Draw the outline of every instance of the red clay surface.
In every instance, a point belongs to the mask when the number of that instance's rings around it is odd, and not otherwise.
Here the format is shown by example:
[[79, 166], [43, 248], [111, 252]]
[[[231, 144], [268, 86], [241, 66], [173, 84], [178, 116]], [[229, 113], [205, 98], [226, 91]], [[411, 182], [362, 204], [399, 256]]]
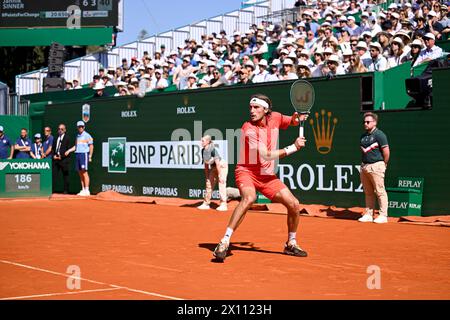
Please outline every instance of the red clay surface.
[[[450, 299], [450, 233], [448, 228], [389, 223], [384, 225], [364, 224], [349, 220], [302, 217], [298, 235], [299, 243], [310, 255], [306, 258], [289, 257], [281, 254], [287, 231], [285, 215], [249, 211], [244, 222], [232, 238], [232, 255], [223, 263], [212, 263], [212, 251], [223, 234], [231, 212], [221, 213], [214, 210], [202, 211], [188, 207], [87, 200], [66, 200], [0, 201], [0, 298], [65, 299], [322, 299]], [[67, 267], [75, 264], [81, 268], [81, 289], [67, 290]], [[379, 266], [381, 274], [381, 289], [368, 289], [367, 280], [371, 276], [366, 269], [372, 265]]]

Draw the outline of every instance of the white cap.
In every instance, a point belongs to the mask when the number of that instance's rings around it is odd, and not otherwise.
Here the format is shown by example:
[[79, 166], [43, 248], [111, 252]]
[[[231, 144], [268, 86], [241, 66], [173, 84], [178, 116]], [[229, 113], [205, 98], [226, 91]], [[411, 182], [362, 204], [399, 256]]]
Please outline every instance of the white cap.
[[223, 64], [223, 66], [227, 66], [231, 67], [234, 65], [228, 60], [226, 60]]
[[105, 85], [104, 87], [103, 83], [99, 82], [97, 82], [93, 88], [93, 90], [100, 90], [105, 89]]
[[291, 51], [288, 56], [288, 58], [292, 58], [297, 59], [297, 55], [296, 55], [295, 51]]
[[397, 9], [397, 5], [395, 3], [391, 3], [388, 8], [389, 9]]
[[427, 33], [422, 37], [425, 38], [431, 39], [435, 40], [435, 37], [433, 33]]
[[135, 82], [139, 82], [139, 80], [135, 77], [133, 77], [130, 81], [131, 83]]
[[416, 39], [409, 45], [412, 46], [420, 46], [418, 47], [423, 48], [423, 44], [421, 40], [420, 39]]
[[354, 17], [355, 16], [350, 16], [346, 19], [356, 21]]
[[132, 70], [128, 70], [127, 73], [127, 75], [133, 75], [136, 73]]
[[120, 81], [116, 83], [116, 86], [119, 86], [117, 87], [122, 86], [127, 86], [127, 83], [123, 81]]
[[333, 54], [334, 53], [333, 49], [329, 48], [331, 47], [326, 47], [328, 48], [324, 49], [323, 53], [326, 54], [324, 53], [328, 53]]
[[308, 63], [305, 61], [301, 60], [298, 62], [298, 66], [300, 66], [305, 67], [309, 69]]
[[365, 17], [363, 16], [368, 17], [369, 17], [369, 16], [368, 12], [362, 12], [361, 17]]
[[189, 73], [188, 79], [191, 78], [193, 78], [197, 80], [197, 78], [195, 74], [191, 73], [190, 75]]
[[283, 65], [293, 65], [293, 61], [291, 59], [287, 58], [283, 61]]
[[158, 73], [162, 75], [163, 73], [164, 72], [160, 69], [156, 69], [155, 72], [155, 74]]
[[240, 36], [240, 32], [239, 31], [235, 31], [233, 34], [233, 36]]
[[263, 59], [262, 58], [258, 64], [259, 65], [261, 65], [267, 67], [268, 65], [268, 64], [267, 60]]
[[333, 54], [328, 58], [328, 61], [332, 61], [338, 63], [338, 65], [340, 61], [337, 55]]
[[436, 15], [437, 15], [435, 11], [431, 10], [430, 12], [429, 10], [428, 16], [436, 17]]
[[366, 51], [368, 48], [366, 42], [362, 41], [359, 41], [356, 46], [356, 48], [364, 48]]
[[397, 37], [396, 37], [391, 41], [394, 42], [395, 42], [399, 44], [400, 44], [403, 48], [404, 44], [401, 38]]
[[396, 12], [395, 12], [391, 14], [392, 17], [396, 19], [399, 19], [400, 17], [400, 15]]
[[383, 12], [382, 13], [381, 11], [378, 15], [378, 17], [384, 18], [385, 20], [386, 16]]
[[364, 37], [366, 35], [370, 36], [371, 38], [372, 36], [371, 32], [367, 31], [364, 31], [361, 35], [361, 37]]
[[289, 54], [289, 51], [287, 49], [282, 49], [280, 52], [280, 54], [286, 53], [284, 54]]
[[41, 134], [40, 133], [36, 133], [34, 136], [34, 138], [38, 138], [41, 139]]
[[173, 51], [170, 51], [169, 56], [176, 55], [178, 55], [178, 51], [177, 53], [175, 50], [171, 50]]
[[347, 48], [346, 47], [343, 51], [343, 53], [342, 53], [344, 56], [349, 55], [353, 55], [353, 51], [351, 49]]
[[4, 131], [4, 127], [2, 126], [0, 126], [0, 132], [3, 132]]
[[382, 52], [382, 47], [380, 43], [376, 42], [371, 42], [369, 46], [371, 47], [375, 47], [376, 48], [381, 52]]
[[255, 66], [253, 62], [249, 60], [250, 61], [247, 61], [244, 65], [245, 67], [249, 66], [253, 68], [254, 70], [255, 68]]
[[207, 67], [216, 67], [216, 65], [213, 61], [209, 60], [207, 60], [206, 65], [207, 63]]
[[84, 128], [85, 124], [83, 121], [78, 121], [77, 123], [77, 127], [83, 126]]
[[302, 49], [300, 53], [300, 55], [304, 55], [309, 57], [310, 55], [310, 51], [307, 49]]
[[278, 59], [274, 59], [271, 64], [272, 66], [276, 66], [282, 62]]

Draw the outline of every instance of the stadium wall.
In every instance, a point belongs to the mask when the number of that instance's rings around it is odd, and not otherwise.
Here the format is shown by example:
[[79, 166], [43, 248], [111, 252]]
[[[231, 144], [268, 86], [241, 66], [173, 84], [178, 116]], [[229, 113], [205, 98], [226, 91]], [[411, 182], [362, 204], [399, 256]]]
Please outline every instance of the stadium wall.
[[[204, 175], [201, 163], [199, 140], [203, 134], [209, 133], [217, 143], [221, 152], [230, 162], [228, 186], [234, 186], [234, 171], [239, 143], [237, 131], [248, 118], [248, 102], [251, 95], [258, 92], [265, 94], [272, 98], [275, 110], [289, 115], [293, 111], [289, 99], [290, 81], [244, 86], [153, 94], [143, 98], [131, 97], [106, 98], [47, 105], [42, 122], [55, 128], [61, 122], [68, 124], [68, 132], [75, 138], [75, 123], [82, 118], [87, 121], [87, 130], [94, 138], [94, 158], [90, 168], [91, 192], [95, 193], [112, 189], [125, 194], [193, 198], [201, 198], [204, 187]], [[359, 175], [360, 156], [359, 137], [363, 132], [361, 102], [362, 75], [331, 79], [311, 79], [316, 95], [313, 112], [306, 126], [307, 147], [299, 152], [280, 161], [277, 174], [302, 202], [348, 207], [362, 206], [364, 201]], [[379, 127], [387, 134], [391, 149], [391, 157], [386, 179], [387, 186], [393, 186], [398, 177], [425, 177], [422, 215], [434, 215], [449, 214], [447, 182], [450, 178], [448, 162], [450, 152], [446, 145], [446, 120], [449, 116], [450, 94], [448, 90], [449, 69], [433, 71], [433, 108], [429, 110], [391, 110], [377, 111], [380, 116]], [[280, 146], [291, 144], [299, 133], [296, 127], [280, 132]], [[79, 192], [80, 185], [76, 171], [71, 171], [71, 192]], [[183, 142], [172, 141], [172, 134], [185, 137]]]

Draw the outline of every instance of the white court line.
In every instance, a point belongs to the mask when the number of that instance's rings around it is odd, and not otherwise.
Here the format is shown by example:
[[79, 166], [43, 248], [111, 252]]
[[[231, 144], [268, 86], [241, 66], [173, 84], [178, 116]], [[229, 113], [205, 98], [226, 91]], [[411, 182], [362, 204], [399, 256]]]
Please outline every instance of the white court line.
[[147, 295], [159, 297], [167, 299], [176, 300], [185, 300], [182, 298], [174, 297], [146, 291], [135, 289], [127, 287], [101, 282], [88, 279], [57, 272], [40, 268], [22, 264], [4, 260], [0, 260], [1, 263], [9, 264], [11, 265], [23, 267], [29, 269], [43, 272], [61, 276], [65, 277], [69, 277], [73, 279], [85, 281], [97, 284], [106, 285], [114, 288], [123, 289], [134, 292], [141, 293]]
[[47, 297], [63, 295], [69, 295], [85, 293], [96, 292], [110, 291], [117, 290], [121, 290], [121, 288], [110, 288], [106, 289], [101, 289], [87, 290], [75, 291], [59, 293], [39, 294], [35, 295], [25, 296], [12, 297], [4, 298], [0, 298], [0, 300], [9, 300], [28, 299], [42, 297]]

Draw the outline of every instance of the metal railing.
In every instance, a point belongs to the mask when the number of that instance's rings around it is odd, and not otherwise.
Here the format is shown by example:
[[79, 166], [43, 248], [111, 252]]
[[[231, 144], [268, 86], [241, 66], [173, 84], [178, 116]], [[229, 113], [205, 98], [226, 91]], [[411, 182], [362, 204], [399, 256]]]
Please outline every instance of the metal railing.
[[10, 93], [8, 97], [8, 99], [6, 109], [6, 115], [26, 116], [29, 115], [29, 111], [30, 101], [28, 100], [23, 99], [16, 93]]

